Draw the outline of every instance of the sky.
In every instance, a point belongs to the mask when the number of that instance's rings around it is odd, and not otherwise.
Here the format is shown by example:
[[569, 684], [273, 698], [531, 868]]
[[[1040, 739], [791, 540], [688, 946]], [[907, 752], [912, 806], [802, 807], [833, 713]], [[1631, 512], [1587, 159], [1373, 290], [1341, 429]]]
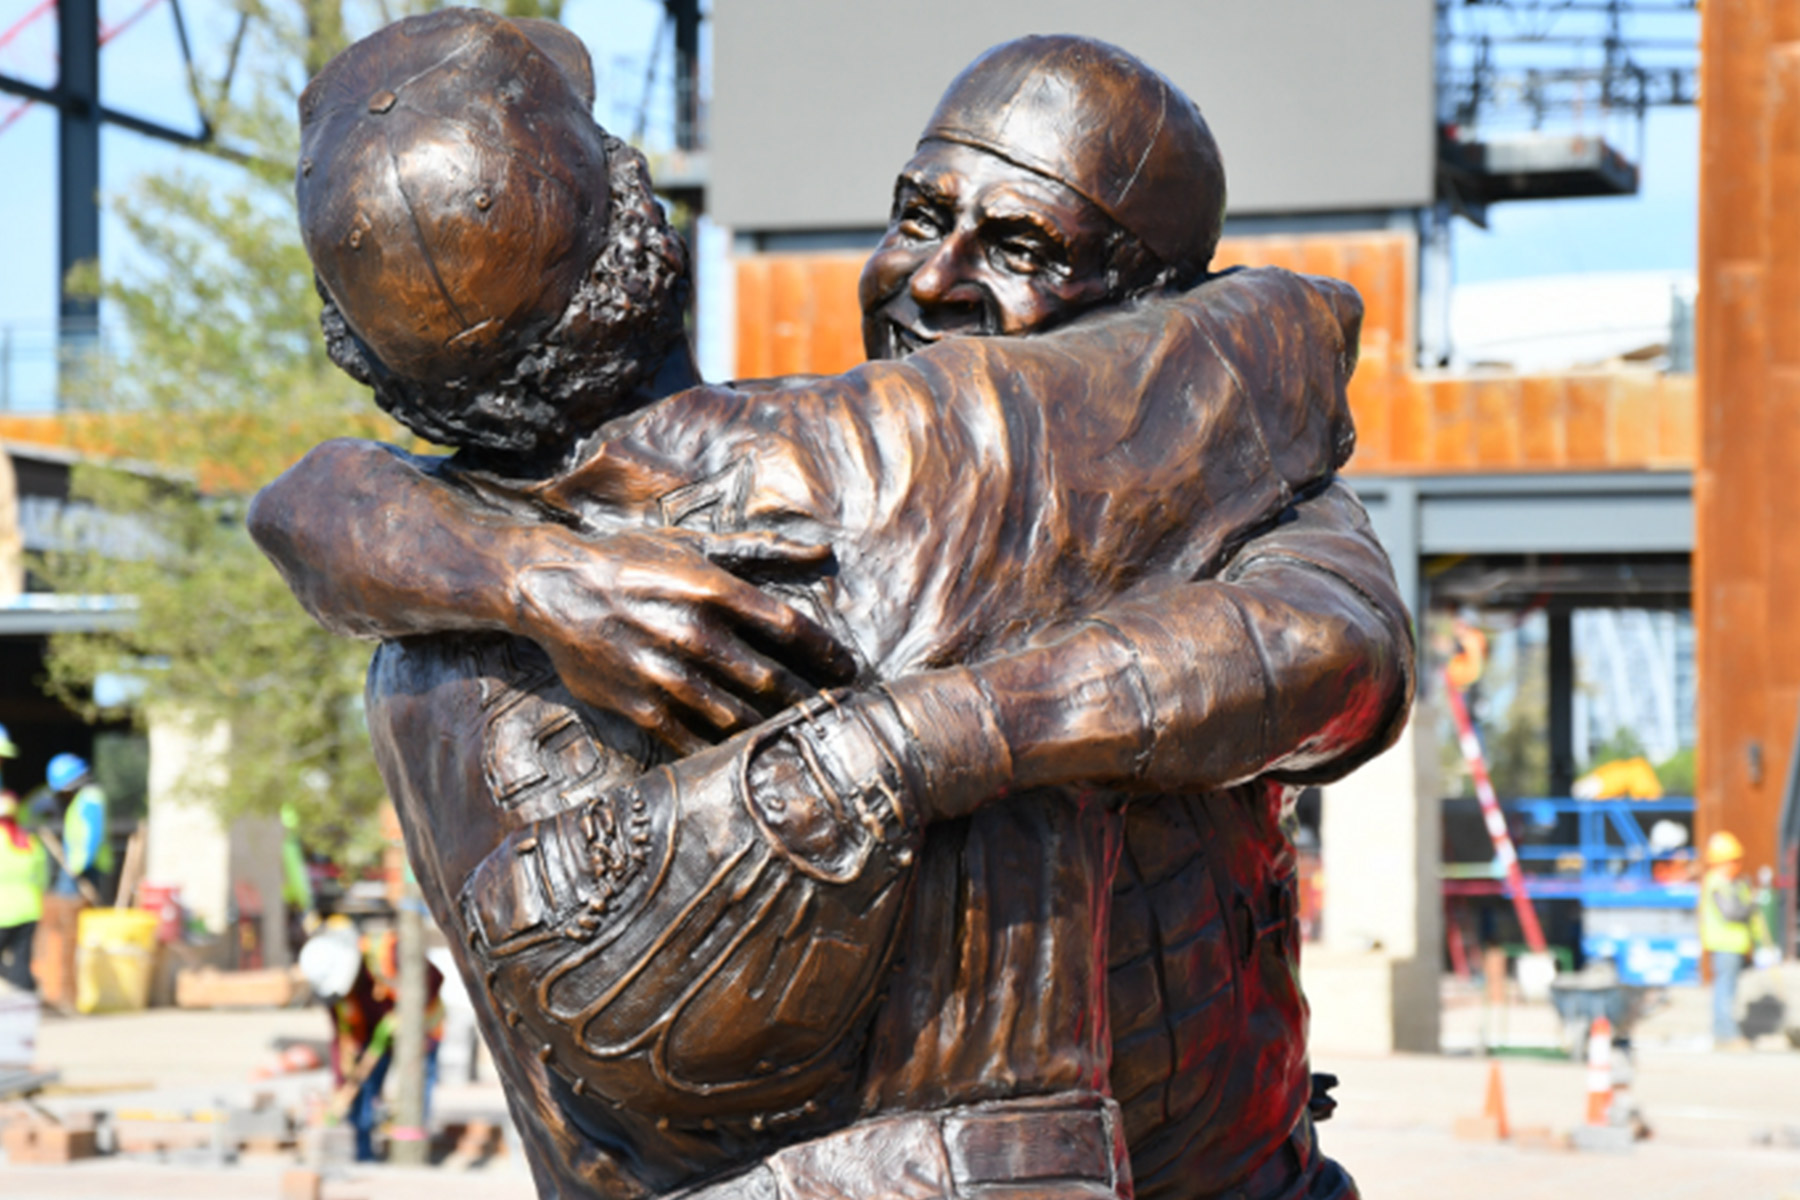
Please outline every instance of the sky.
[[[1454, 234], [1454, 271], [1459, 284], [1585, 272], [1692, 270], [1695, 266], [1698, 158], [1698, 115], [1692, 108], [1654, 111], [1645, 130], [1642, 193], [1630, 198], [1526, 203], [1495, 207], [1487, 232], [1459, 221]], [[0, 133], [0, 356], [11, 355], [12, 404], [33, 406], [30, 393], [48, 394], [56, 301], [55, 157], [56, 125], [53, 113], [39, 106], [26, 110]], [[102, 50], [102, 89], [106, 104], [180, 128], [196, 127], [167, 0], [101, 0], [102, 28], [123, 27]], [[662, 17], [660, 0], [567, 0], [564, 19], [589, 45], [598, 71], [599, 118], [625, 135], [642, 93], [644, 69]], [[200, 172], [229, 172], [197, 155], [120, 129], [103, 133], [103, 193], [116, 194], [143, 172], [181, 162]], [[0, 45], [0, 71], [48, 86], [54, 79], [54, 14], [44, 14]], [[185, 10], [203, 72], [215, 78], [233, 27], [229, 10], [217, 0], [188, 0]], [[103, 269], [115, 273], [132, 262], [128, 241], [110, 217], [102, 229]], [[0, 0], [1, 39], [43, 0]], [[669, 103], [666, 86], [658, 89], [650, 135], [666, 140]], [[7, 121], [17, 101], [0, 94], [0, 122]], [[669, 70], [666, 47], [660, 69]], [[9, 400], [0, 383], [0, 405]]]
[[1694, 270], [1697, 262], [1697, 210], [1699, 159], [1699, 122], [1696, 108], [1652, 110], [1646, 126], [1638, 196], [1494, 205], [1487, 232], [1459, 221], [1453, 235], [1456, 279], [1464, 284], [1535, 276], [1642, 270]]

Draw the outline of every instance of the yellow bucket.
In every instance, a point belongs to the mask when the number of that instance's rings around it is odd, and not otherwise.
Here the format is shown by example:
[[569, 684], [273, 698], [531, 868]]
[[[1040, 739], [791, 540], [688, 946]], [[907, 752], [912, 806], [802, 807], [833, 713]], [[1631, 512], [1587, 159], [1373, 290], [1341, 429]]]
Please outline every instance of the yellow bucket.
[[135, 909], [99, 908], [82, 910], [78, 915], [76, 1008], [81, 1014], [140, 1010], [146, 1007], [153, 971], [159, 915]]

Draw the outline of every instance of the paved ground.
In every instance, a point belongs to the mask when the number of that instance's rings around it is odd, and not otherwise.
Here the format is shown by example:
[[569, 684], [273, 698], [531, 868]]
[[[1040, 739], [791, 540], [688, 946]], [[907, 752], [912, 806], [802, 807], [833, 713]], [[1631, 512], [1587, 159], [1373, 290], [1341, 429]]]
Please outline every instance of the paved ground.
[[[1709, 1054], [1696, 1049], [1685, 1011], [1663, 1016], [1663, 1032], [1639, 1050], [1637, 1099], [1657, 1136], [1620, 1155], [1463, 1143], [1450, 1135], [1455, 1117], [1479, 1113], [1491, 1060], [1468, 1054], [1320, 1061], [1316, 1067], [1341, 1075], [1339, 1114], [1321, 1130], [1326, 1149], [1354, 1171], [1368, 1200], [1613, 1200], [1800, 1200], [1800, 1055], [1765, 1040], [1753, 1054]], [[323, 1020], [316, 1011], [200, 1014], [172, 1012], [53, 1022], [45, 1026], [40, 1051], [80, 1093], [54, 1099], [57, 1108], [110, 1106], [173, 1109], [241, 1101], [260, 1089], [295, 1098], [324, 1084], [318, 1073], [269, 1082], [252, 1080], [251, 1070], [270, 1061], [274, 1038], [319, 1036]], [[0, 1196], [8, 1200], [118, 1200], [180, 1197], [184, 1200], [274, 1200], [284, 1162], [254, 1158], [230, 1169], [114, 1158], [67, 1167], [0, 1167]], [[529, 1200], [533, 1190], [518, 1162], [500, 1162], [475, 1172], [380, 1169], [350, 1172], [328, 1179], [325, 1200]], [[1584, 1071], [1568, 1061], [1500, 1059], [1512, 1124], [1566, 1132], [1580, 1122], [1584, 1106]], [[440, 1106], [498, 1112], [501, 1100], [492, 1083], [443, 1089]], [[1507, 1028], [1522, 1040], [1554, 1038], [1555, 1022], [1547, 1012], [1527, 1006], [1507, 1013]], [[1445, 1027], [1460, 1036], [1480, 1026], [1480, 1017], [1457, 1007]]]
[[[1480, 1113], [1492, 1060], [1456, 1056], [1345, 1060], [1315, 1064], [1342, 1076], [1339, 1113], [1321, 1129], [1321, 1141], [1355, 1174], [1368, 1200], [1437, 1200], [1454, 1197], [1529, 1200], [1800, 1200], [1800, 1147], [1788, 1134], [1800, 1140], [1800, 1055], [1785, 1050], [1732, 1055], [1649, 1048], [1639, 1052], [1636, 1099], [1655, 1136], [1621, 1155], [1458, 1142], [1450, 1133], [1455, 1117]], [[1585, 1071], [1576, 1063], [1504, 1058], [1501, 1069], [1511, 1124], [1565, 1133], [1581, 1123], [1585, 1111]]]

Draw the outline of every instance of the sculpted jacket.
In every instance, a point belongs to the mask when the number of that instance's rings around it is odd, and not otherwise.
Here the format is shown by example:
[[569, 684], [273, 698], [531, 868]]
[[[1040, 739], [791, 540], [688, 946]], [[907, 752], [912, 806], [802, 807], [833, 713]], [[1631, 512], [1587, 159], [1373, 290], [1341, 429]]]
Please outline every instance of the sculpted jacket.
[[370, 677], [370, 727], [435, 916], [454, 935], [489, 1037], [514, 1089], [547, 1101], [551, 1127], [524, 1124], [545, 1194], [662, 1192], [731, 1170], [776, 1146], [871, 1113], [1112, 1087], [1121, 1103], [1140, 1193], [1205, 1196], [1239, 1179], [1303, 1126], [1308, 1087], [1290, 846], [1280, 824], [1289, 783], [1341, 773], [1392, 740], [1410, 697], [1410, 632], [1387, 565], [1355, 500], [1333, 475], [1352, 445], [1343, 389], [1353, 365], [1359, 305], [1343, 285], [1262, 270], [1223, 277], [1182, 296], [1031, 339], [949, 341], [907, 360], [775, 389], [693, 388], [604, 431], [587, 461], [567, 476], [518, 490], [463, 476], [474, 503], [527, 504], [593, 531], [657, 525], [772, 529], [834, 546], [834, 570], [773, 585], [853, 646], [869, 684], [1072, 645], [1069, 678], [1035, 678], [1050, 720], [1084, 687], [1132, 691], [1128, 720], [1094, 718], [1094, 741], [1127, 744], [1119, 769], [1078, 786], [1013, 794], [924, 829], [896, 777], [879, 780], [853, 814], [871, 833], [855, 846], [788, 835], [753, 786], [759, 730], [648, 777], [657, 756], [629, 726], [572, 702], [530, 644], [507, 638], [412, 639], [382, 647]]

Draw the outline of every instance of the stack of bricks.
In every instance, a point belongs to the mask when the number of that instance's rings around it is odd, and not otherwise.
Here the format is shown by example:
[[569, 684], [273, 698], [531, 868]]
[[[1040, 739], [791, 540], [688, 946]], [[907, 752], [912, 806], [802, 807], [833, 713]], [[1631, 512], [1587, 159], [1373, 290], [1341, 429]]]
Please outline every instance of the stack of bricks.
[[0, 1146], [4, 1151], [9, 1165], [57, 1165], [95, 1156], [97, 1152], [96, 1136], [92, 1121], [71, 1119], [61, 1123], [35, 1117], [11, 1121], [0, 1134]]

